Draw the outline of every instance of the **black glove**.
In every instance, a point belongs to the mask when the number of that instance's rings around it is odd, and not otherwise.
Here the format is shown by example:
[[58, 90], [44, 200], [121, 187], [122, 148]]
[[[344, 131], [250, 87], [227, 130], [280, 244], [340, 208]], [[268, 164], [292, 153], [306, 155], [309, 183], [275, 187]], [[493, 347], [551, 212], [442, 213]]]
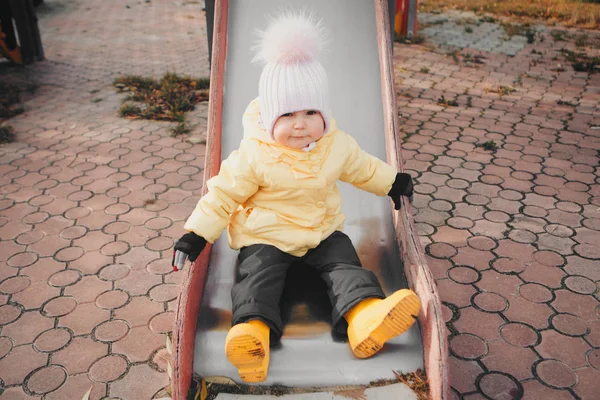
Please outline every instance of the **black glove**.
[[412, 204], [413, 188], [413, 183], [412, 178], [409, 174], [400, 172], [396, 176], [396, 178], [388, 194], [394, 202], [395, 208], [398, 211], [401, 207], [401, 201], [400, 196], [405, 196], [409, 197], [409, 200]]
[[192, 262], [194, 262], [206, 245], [207, 241], [203, 237], [199, 236], [193, 232], [190, 232], [183, 235], [176, 243], [174, 247], [174, 251], [172, 265], [175, 271], [181, 270], [187, 257]]

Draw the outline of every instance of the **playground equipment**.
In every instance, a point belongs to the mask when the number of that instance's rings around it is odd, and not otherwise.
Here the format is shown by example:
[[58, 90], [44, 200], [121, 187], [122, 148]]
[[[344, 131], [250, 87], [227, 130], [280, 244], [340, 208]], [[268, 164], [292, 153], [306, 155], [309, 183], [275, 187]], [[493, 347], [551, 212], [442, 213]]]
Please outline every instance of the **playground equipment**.
[[395, 13], [394, 29], [397, 36], [411, 41], [417, 32], [417, 18], [418, 0], [396, 0]]
[[10, 60], [17, 64], [27, 64], [44, 59], [44, 54], [37, 22], [37, 18], [35, 10], [35, 6], [42, 3], [38, 0], [2, 0], [0, 4], [0, 53]]
[[[418, 294], [422, 304], [418, 322], [404, 334], [387, 343], [385, 348], [373, 358], [360, 360], [353, 357], [346, 343], [341, 343], [321, 317], [327, 305], [317, 279], [307, 276], [300, 266], [290, 275], [283, 297], [284, 320], [288, 321], [281, 347], [272, 351], [268, 379], [257, 386], [282, 385], [298, 391], [326, 392], [330, 399], [337, 389], [351, 385], [366, 388], [370, 382], [396, 378], [394, 372], [406, 373], [425, 367], [432, 399], [449, 398], [446, 330], [435, 282], [428, 268], [407, 201], [404, 197], [402, 211], [391, 211], [389, 199], [376, 197], [340, 183], [344, 211], [347, 219], [344, 231], [353, 241], [364, 266], [375, 272], [387, 293], [408, 286]], [[389, 4], [386, 0], [305, 0], [298, 8], [313, 11], [323, 19], [331, 36], [331, 46], [322, 61], [329, 74], [332, 112], [340, 127], [355, 137], [363, 149], [402, 170], [393, 69], [391, 57], [392, 41]], [[193, 398], [198, 382], [231, 382], [231, 387], [241, 382], [234, 367], [227, 360], [224, 353], [225, 337], [230, 326], [230, 291], [235, 272], [236, 252], [229, 250], [225, 234], [212, 247], [202, 253], [191, 268], [184, 269], [172, 341], [172, 396], [174, 400]], [[257, 94], [260, 66], [250, 63], [255, 28], [265, 28], [267, 16], [281, 7], [294, 7], [292, 0], [217, 0], [214, 4], [214, 22], [212, 34], [211, 82], [204, 181], [218, 173], [221, 160], [237, 147], [242, 135], [241, 116], [246, 106]], [[390, 385], [385, 398], [403, 398], [405, 385]]]

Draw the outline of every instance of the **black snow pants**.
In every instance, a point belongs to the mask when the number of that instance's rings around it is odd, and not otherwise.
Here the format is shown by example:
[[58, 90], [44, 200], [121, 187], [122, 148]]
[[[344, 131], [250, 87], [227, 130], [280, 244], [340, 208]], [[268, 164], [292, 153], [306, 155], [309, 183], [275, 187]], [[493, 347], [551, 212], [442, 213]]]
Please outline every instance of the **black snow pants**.
[[374, 273], [362, 267], [355, 249], [349, 237], [340, 231], [336, 231], [315, 248], [310, 250], [303, 257], [296, 257], [282, 251], [271, 245], [257, 244], [240, 249], [236, 281], [232, 289], [232, 325], [255, 319], [264, 321], [271, 328], [271, 342], [278, 342], [283, 332], [283, 324], [279, 304], [289, 267], [300, 261], [307, 268], [314, 268], [326, 285], [328, 297], [332, 307], [331, 321], [335, 328], [345, 323], [344, 316], [354, 305], [367, 298], [385, 298], [385, 295]]

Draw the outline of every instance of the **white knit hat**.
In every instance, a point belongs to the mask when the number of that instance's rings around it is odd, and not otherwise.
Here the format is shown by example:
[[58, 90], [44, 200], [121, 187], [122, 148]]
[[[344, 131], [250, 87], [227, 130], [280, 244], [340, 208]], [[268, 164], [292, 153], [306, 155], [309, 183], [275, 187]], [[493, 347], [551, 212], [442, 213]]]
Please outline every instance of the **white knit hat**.
[[271, 135], [276, 120], [283, 114], [309, 109], [319, 111], [325, 123], [325, 133], [330, 127], [330, 117], [328, 81], [325, 70], [317, 58], [324, 45], [325, 38], [322, 21], [315, 21], [315, 17], [302, 13], [284, 13], [270, 21], [267, 29], [261, 33], [260, 43], [255, 48], [257, 52], [253, 60], [264, 63], [259, 83], [259, 93], [261, 120], [262, 127]]

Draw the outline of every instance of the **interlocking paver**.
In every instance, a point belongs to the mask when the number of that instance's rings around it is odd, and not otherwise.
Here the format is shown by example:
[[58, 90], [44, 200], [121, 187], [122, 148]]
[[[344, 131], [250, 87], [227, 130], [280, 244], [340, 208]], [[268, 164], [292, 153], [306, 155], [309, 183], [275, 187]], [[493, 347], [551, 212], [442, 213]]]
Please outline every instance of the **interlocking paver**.
[[57, 390], [47, 394], [44, 399], [53, 400], [59, 400], [71, 397], [77, 399], [81, 398], [91, 389], [89, 397], [90, 400], [98, 400], [106, 398], [106, 385], [96, 383], [89, 378], [87, 374], [81, 374], [68, 376], [63, 385]]
[[574, 389], [575, 393], [583, 399], [591, 397], [592, 398], [596, 395], [598, 387], [598, 379], [600, 379], [600, 373], [597, 369], [591, 368], [585, 368], [577, 371], [578, 382]]
[[558, 400], [569, 400], [573, 398], [571, 394], [567, 391], [554, 390], [536, 380], [530, 380], [523, 383], [524, 393], [523, 400], [533, 400], [546, 398], [550, 398]]
[[562, 269], [554, 267], [549, 267], [536, 263], [529, 263], [524, 272], [520, 274], [520, 278], [527, 282], [540, 283], [550, 288], [557, 289], [562, 286], [565, 274]]
[[20, 385], [29, 374], [36, 369], [45, 366], [48, 360], [48, 355], [38, 352], [30, 345], [25, 345], [23, 346], [18, 346], [13, 348], [10, 353], [0, 360], [0, 370], [2, 370], [2, 379], [5, 386]]
[[555, 299], [551, 304], [557, 311], [562, 312], [571, 313], [580, 317], [588, 321], [594, 320], [597, 316], [596, 313], [596, 309], [598, 306], [598, 302], [594, 297], [587, 295], [582, 295], [571, 292], [567, 290], [557, 290], [553, 293], [555, 294]]
[[112, 354], [96, 361], [91, 367], [89, 371], [89, 377], [96, 382], [108, 383], [116, 380], [123, 376], [127, 372], [128, 366], [127, 360], [124, 356], [116, 354]]
[[2, 336], [4, 337], [0, 337], [0, 359], [5, 357], [12, 350], [13, 346], [13, 342], [11, 338]]
[[95, 326], [104, 321], [108, 320], [110, 317], [110, 312], [107, 310], [102, 310], [98, 308], [92, 303], [84, 303], [78, 305], [73, 312], [65, 316], [59, 318], [58, 325], [60, 327], [65, 327], [71, 329], [76, 335], [89, 334]]
[[27, 377], [24, 386], [30, 392], [36, 395], [42, 395], [53, 391], [59, 388], [66, 380], [68, 375], [65, 369], [59, 365], [49, 365], [51, 366], [44, 367], [37, 370]]
[[147, 364], [140, 364], [131, 366], [125, 377], [112, 383], [111, 386], [111, 395], [123, 399], [131, 399], [138, 398], [151, 399], [163, 388], [168, 384], [168, 379], [167, 374], [156, 371]]
[[453, 337], [449, 340], [451, 352], [459, 358], [471, 360], [479, 359], [487, 354], [488, 354], [488, 348], [484, 340], [474, 335], [468, 334], [460, 334]]
[[161, 277], [150, 273], [141, 269], [133, 271], [127, 276], [115, 282], [115, 288], [124, 290], [132, 296], [146, 295], [154, 287], [162, 283]]
[[452, 387], [462, 393], [472, 392], [476, 390], [475, 384], [475, 380], [470, 378], [479, 376], [483, 371], [482, 367], [475, 361], [461, 360], [455, 357], [451, 357], [449, 365], [449, 378], [452, 382]]
[[133, 327], [124, 338], [117, 341], [112, 344], [112, 348], [115, 353], [125, 354], [130, 361], [135, 362], [145, 361], [149, 360], [152, 353], [165, 344], [165, 339], [164, 335], [152, 331], [146, 326]]
[[63, 348], [70, 342], [72, 338], [72, 334], [68, 329], [62, 328], [53, 328], [45, 331], [38, 335], [33, 343], [35, 349], [42, 352], [53, 352]]
[[587, 366], [586, 354], [591, 348], [585, 341], [578, 337], [572, 337], [564, 335], [556, 331], [549, 330], [542, 332], [542, 341], [536, 348], [539, 354], [544, 358], [560, 360], [574, 369]]
[[483, 311], [490, 312], [501, 312], [506, 310], [508, 306], [508, 300], [500, 294], [489, 292], [481, 292], [472, 297], [472, 305], [478, 309]]
[[20, 315], [18, 319], [11, 323], [5, 325], [2, 330], [3, 334], [12, 338], [15, 346], [32, 343], [36, 336], [42, 332], [53, 327], [53, 321], [50, 319], [43, 316], [37, 311], [27, 311]]
[[558, 360], [550, 359], [543, 359], [541, 362], [534, 364], [535, 371], [541, 381], [551, 387], [562, 389], [573, 387], [577, 382], [577, 377], [575, 372], [567, 365]]
[[3, 393], [3, 398], [7, 399], [8, 400], [30, 400], [38, 399], [40, 398], [36, 396], [32, 396], [24, 392], [22, 386], [17, 386], [15, 387], [7, 388]]
[[[465, 308], [461, 310], [459, 319], [453, 324], [455, 328], [462, 332], [473, 334], [488, 342], [499, 338], [499, 328], [504, 322], [502, 318], [496, 314], [488, 313], [480, 311], [474, 308]], [[476, 323], [475, 321], [480, 321]]]
[[510, 320], [514, 322], [522, 322], [541, 330], [547, 328], [549, 324], [549, 318], [554, 312], [547, 304], [530, 302], [521, 296], [513, 296], [508, 298], [509, 300], [509, 309], [503, 313]]
[[70, 375], [73, 375], [89, 371], [90, 366], [94, 361], [107, 354], [108, 349], [108, 345], [103, 343], [94, 341], [88, 337], [74, 337], [67, 347], [53, 354], [53, 362], [65, 367]]
[[[489, 350], [486, 356], [482, 358], [482, 362], [489, 370], [496, 371], [501, 370], [519, 380], [527, 379], [532, 377], [531, 364], [538, 360], [538, 356], [529, 348], [511, 345], [503, 341], [493, 341], [488, 343]], [[521, 362], [515, 363], [510, 360], [521, 360], [527, 362]]]
[[118, 319], [122, 319], [128, 322], [131, 327], [146, 326], [154, 316], [164, 311], [164, 306], [160, 303], [154, 302], [148, 298], [143, 296], [133, 297], [129, 303], [120, 309], [115, 310], [114, 317]]

